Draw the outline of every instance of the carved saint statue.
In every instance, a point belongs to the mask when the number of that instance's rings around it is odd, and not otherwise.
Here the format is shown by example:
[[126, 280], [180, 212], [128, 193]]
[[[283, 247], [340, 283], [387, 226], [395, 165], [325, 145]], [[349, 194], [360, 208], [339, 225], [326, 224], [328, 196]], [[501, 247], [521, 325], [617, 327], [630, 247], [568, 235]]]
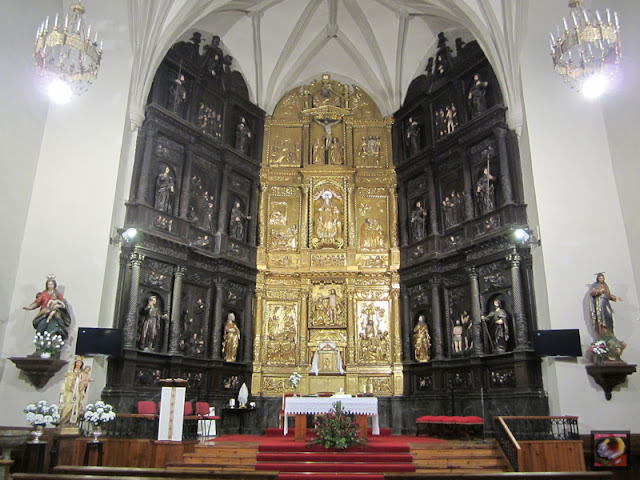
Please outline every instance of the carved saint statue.
[[163, 212], [171, 213], [173, 208], [173, 201], [175, 189], [175, 183], [169, 167], [167, 166], [164, 171], [157, 176], [156, 181], [155, 204], [155, 208]]
[[325, 190], [320, 194], [323, 201], [322, 205], [317, 209], [316, 232], [317, 236], [321, 239], [332, 239], [341, 233], [342, 229], [340, 218], [340, 212], [337, 206], [332, 202], [333, 194], [330, 190]]
[[478, 206], [481, 214], [487, 213], [495, 209], [495, 177], [490, 172], [488, 167], [484, 169], [482, 174], [476, 184], [476, 193]]
[[333, 137], [331, 144], [329, 148], [329, 164], [334, 165], [343, 165], [344, 147], [340, 143], [339, 139], [337, 137]]
[[323, 137], [318, 137], [314, 143], [313, 148], [313, 156], [312, 163], [316, 165], [320, 165], [324, 164], [324, 154], [325, 150], [324, 143], [325, 143]]
[[84, 365], [83, 357], [77, 356], [73, 364], [65, 375], [64, 382], [60, 394], [60, 408], [60, 426], [78, 426], [82, 412], [84, 398], [90, 382], [94, 381], [90, 376], [91, 367]]
[[57, 283], [55, 279], [55, 275], [49, 275], [45, 285], [45, 290], [37, 294], [35, 301], [22, 309], [27, 310], [33, 310], [39, 307], [40, 309], [38, 313], [34, 318], [32, 323], [37, 333], [43, 334], [47, 331], [51, 336], [60, 335], [64, 341], [68, 338], [68, 329], [71, 323], [71, 317], [68, 305], [62, 294], [57, 289]]
[[481, 316], [481, 319], [486, 322], [490, 322], [493, 324], [492, 335], [489, 336], [492, 343], [493, 349], [496, 352], [506, 352], [506, 343], [509, 339], [508, 316], [507, 312], [501, 308], [500, 300], [496, 299], [493, 302], [493, 310], [485, 316]]
[[420, 150], [420, 127], [418, 122], [410, 117], [406, 128], [405, 141], [407, 152], [407, 157], [413, 156], [415, 154]]
[[591, 287], [590, 291], [591, 301], [590, 307], [592, 320], [596, 335], [599, 337], [603, 335], [607, 335], [614, 336], [613, 311], [610, 301], [622, 301], [622, 298], [611, 294], [608, 286], [605, 282], [605, 277], [603, 272], [596, 275], [596, 280]]
[[168, 314], [162, 314], [160, 309], [157, 305], [157, 296], [150, 296], [147, 305], [144, 309], [138, 343], [139, 349], [147, 351], [152, 351], [156, 350], [158, 341], [162, 330], [162, 320], [168, 319]]
[[170, 88], [170, 107], [171, 111], [177, 115], [182, 115], [183, 105], [186, 99], [187, 95], [187, 91], [184, 85], [185, 80], [183, 75], [178, 75], [178, 76]]
[[412, 240], [417, 241], [422, 240], [425, 236], [425, 229], [427, 216], [427, 212], [422, 206], [422, 201], [417, 201], [413, 210], [411, 213], [410, 222]]
[[242, 207], [240, 202], [236, 201], [230, 213], [229, 224], [229, 235], [234, 238], [244, 241], [245, 237], [245, 221], [251, 219], [251, 217], [244, 214]]
[[427, 324], [426, 323], [424, 315], [420, 315], [413, 331], [413, 340], [415, 356], [416, 361], [421, 362], [426, 362], [430, 360], [430, 351], [431, 345], [430, 340], [431, 340]]
[[454, 325], [452, 330], [453, 340], [453, 349], [455, 353], [462, 351], [463, 337], [464, 330], [459, 319], [457, 319]]
[[469, 91], [468, 98], [472, 117], [475, 117], [481, 114], [487, 110], [486, 95], [486, 90], [488, 86], [488, 82], [481, 80], [479, 74], [474, 74], [473, 83]]
[[237, 125], [236, 130], [235, 148], [245, 154], [247, 154], [249, 150], [250, 141], [252, 134], [248, 126], [244, 117], [241, 117], [241, 122]]
[[240, 331], [235, 322], [235, 314], [231, 311], [227, 317], [224, 327], [222, 350], [224, 360], [228, 362], [235, 362], [237, 357], [238, 349], [240, 338]]

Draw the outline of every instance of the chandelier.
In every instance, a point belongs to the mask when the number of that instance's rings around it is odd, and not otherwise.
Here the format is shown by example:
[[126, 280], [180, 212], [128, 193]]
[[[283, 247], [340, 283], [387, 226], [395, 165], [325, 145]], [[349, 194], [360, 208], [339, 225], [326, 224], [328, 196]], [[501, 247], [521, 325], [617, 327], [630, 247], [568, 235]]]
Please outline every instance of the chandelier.
[[86, 91], [97, 75], [102, 55], [102, 40], [99, 45], [97, 31], [91, 40], [91, 25], [87, 28], [84, 17], [85, 9], [81, 3], [72, 3], [71, 8], [72, 13], [65, 16], [64, 23], [57, 13], [51, 26], [48, 17], [37, 30], [34, 52], [35, 61], [38, 74], [48, 81], [48, 91], [50, 98], [58, 103], [65, 103], [69, 101], [73, 94], [79, 95]]
[[571, 10], [568, 21], [564, 16], [562, 27], [557, 27], [557, 35], [551, 34], [551, 54], [555, 70], [563, 76], [565, 81], [577, 90], [592, 98], [596, 97], [605, 91], [621, 57], [621, 49], [618, 16], [616, 12], [613, 13], [613, 23], [610, 10], [606, 8], [605, 19], [596, 9], [595, 14], [591, 11], [582, 6], [581, 0], [569, 0], [569, 6]]

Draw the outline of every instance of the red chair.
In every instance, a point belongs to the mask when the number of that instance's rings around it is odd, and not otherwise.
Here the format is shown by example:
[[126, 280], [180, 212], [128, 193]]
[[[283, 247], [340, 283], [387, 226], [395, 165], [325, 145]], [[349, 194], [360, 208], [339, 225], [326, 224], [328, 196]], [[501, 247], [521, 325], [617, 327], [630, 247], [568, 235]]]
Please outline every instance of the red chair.
[[[210, 415], [210, 405], [206, 402], [196, 402], [195, 405], [196, 410], [196, 414], [199, 418], [201, 422], [201, 430], [203, 438], [210, 438], [211, 426], [217, 425], [210, 422], [206, 423], [204, 421], [215, 421], [220, 420], [221, 417], [217, 415]], [[217, 434], [217, 428], [216, 431]]]
[[138, 414], [142, 414], [146, 415], [155, 416], [159, 413], [155, 401], [138, 401], [137, 410]]
[[193, 406], [192, 402], [188, 401], [185, 401], [184, 406], [184, 415], [185, 417], [189, 416], [193, 416], [194, 414]]

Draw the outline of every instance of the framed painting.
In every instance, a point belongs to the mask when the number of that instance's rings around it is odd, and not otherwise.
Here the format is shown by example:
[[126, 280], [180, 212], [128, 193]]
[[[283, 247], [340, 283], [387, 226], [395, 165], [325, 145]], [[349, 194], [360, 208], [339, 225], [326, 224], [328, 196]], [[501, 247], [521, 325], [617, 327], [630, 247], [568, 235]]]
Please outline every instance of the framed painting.
[[591, 431], [591, 445], [593, 457], [593, 468], [626, 468], [629, 466], [630, 454], [630, 431]]

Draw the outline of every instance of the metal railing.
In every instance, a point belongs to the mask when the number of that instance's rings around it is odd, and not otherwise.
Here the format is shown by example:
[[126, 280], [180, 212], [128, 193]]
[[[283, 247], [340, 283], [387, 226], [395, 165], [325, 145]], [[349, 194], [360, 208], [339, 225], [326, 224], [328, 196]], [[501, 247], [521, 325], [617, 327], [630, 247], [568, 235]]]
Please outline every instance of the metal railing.
[[521, 451], [518, 441], [541, 440], [579, 440], [578, 417], [572, 416], [546, 416], [542, 417], [530, 416], [498, 416], [494, 418], [496, 425], [496, 439], [502, 448], [505, 454], [515, 471], [519, 471], [519, 458]]
[[[102, 425], [102, 437], [106, 438], [123, 439], [158, 439], [159, 417], [156, 415], [134, 414], [117, 414], [115, 419]], [[196, 416], [189, 416], [184, 418], [183, 423], [183, 440], [197, 440], [197, 428], [200, 417]], [[91, 423], [83, 420], [80, 424], [81, 435], [89, 437], [92, 434], [93, 428]]]

